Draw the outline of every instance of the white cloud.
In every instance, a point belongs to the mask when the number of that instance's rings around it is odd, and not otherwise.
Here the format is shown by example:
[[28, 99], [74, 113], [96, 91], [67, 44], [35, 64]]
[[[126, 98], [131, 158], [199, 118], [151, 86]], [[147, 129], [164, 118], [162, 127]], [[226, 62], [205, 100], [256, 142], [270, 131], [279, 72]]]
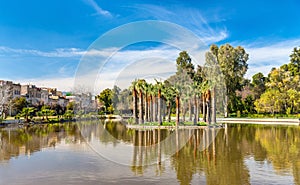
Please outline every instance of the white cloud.
[[56, 49], [53, 51], [44, 51], [29, 49], [17, 49], [4, 46], [0, 46], [0, 54], [4, 54], [4, 56], [8, 54], [19, 55], [29, 55], [33, 56], [50, 57], [57, 57], [59, 58], [64, 57], [62, 58], [71, 57], [79, 57], [85, 54], [85, 51], [77, 48], [60, 48]]
[[246, 52], [250, 53], [249, 54], [249, 62], [248, 60], [249, 67], [248, 71], [246, 75], [250, 79], [254, 74], [258, 72], [262, 72], [266, 76], [270, 71], [272, 67], [278, 67], [286, 63], [289, 63], [289, 57], [294, 47], [296, 47], [300, 45], [300, 39], [293, 39], [295, 40], [280, 41], [282, 42], [273, 43], [269, 45], [255, 46], [255, 44], [249, 45], [250, 46], [245, 45]]
[[105, 16], [110, 17], [112, 16], [110, 12], [101, 8], [96, 2], [95, 0], [85, 0], [86, 4], [87, 3], [94, 8], [94, 10], [98, 13], [96, 14]]
[[167, 21], [178, 24], [194, 32], [204, 43], [208, 45], [212, 43], [218, 42], [228, 37], [228, 33], [226, 28], [213, 28], [210, 26], [210, 22], [221, 21], [212, 19], [208, 21], [208, 20], [199, 9], [183, 7], [182, 6], [178, 7], [172, 7], [172, 9], [168, 9], [164, 7], [154, 5], [144, 4], [139, 4], [133, 8], [140, 10], [138, 14], [143, 17], [147, 17], [151, 16], [158, 20]]
[[56, 88], [61, 91], [69, 91], [73, 89], [74, 85], [74, 78], [72, 77], [53, 78], [49, 77], [50, 78], [44, 78], [26, 79], [14, 80], [15, 83], [26, 84], [30, 84], [35, 85], [38, 87], [47, 87]]

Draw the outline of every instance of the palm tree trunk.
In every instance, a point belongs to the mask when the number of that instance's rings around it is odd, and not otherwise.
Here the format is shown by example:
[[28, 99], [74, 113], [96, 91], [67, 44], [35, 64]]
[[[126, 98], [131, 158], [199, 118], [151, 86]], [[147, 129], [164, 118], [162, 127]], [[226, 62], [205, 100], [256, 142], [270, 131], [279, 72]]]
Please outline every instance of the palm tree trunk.
[[228, 96], [226, 93], [224, 101], [224, 117], [227, 118], [228, 116]]
[[212, 124], [216, 124], [216, 89], [214, 86], [212, 89], [211, 105], [211, 120]]
[[152, 98], [153, 100], [152, 95], [150, 95], [149, 100], [149, 114], [150, 122], [153, 122], [153, 103]]
[[172, 121], [171, 120], [171, 102], [169, 101], [168, 103], [167, 110], [168, 122]]
[[148, 100], [147, 102], [148, 95], [146, 91], [144, 99], [145, 101], [145, 119], [144, 119], [147, 123], [149, 121], [148, 118]]
[[189, 101], [189, 121], [192, 121], [192, 104], [193, 98], [190, 98]]
[[139, 124], [143, 124], [144, 123], [143, 114], [143, 94], [141, 90], [139, 92]]
[[147, 99], [147, 104], [148, 106], [147, 111], [148, 117], [148, 121], [151, 122], [151, 95], [149, 95]]
[[165, 121], [166, 120], [165, 116], [166, 118], [166, 103], [164, 102], [166, 102], [164, 98], [162, 100], [162, 121]]
[[162, 125], [161, 108], [161, 91], [159, 88], [158, 93], [158, 121], [159, 125]]
[[210, 103], [209, 98], [206, 102], [207, 114], [207, 121], [210, 125], [211, 123], [211, 112], [210, 109], [211, 111], [210, 107]]
[[152, 105], [153, 110], [152, 114], [153, 118], [153, 122], [154, 122], [158, 121], [156, 119], [156, 98], [154, 95], [152, 101], [153, 102]]
[[199, 96], [196, 96], [196, 100], [197, 98], [196, 102], [197, 108], [196, 117], [197, 123], [199, 120], [199, 111], [201, 110], [200, 106], [201, 107], [200, 103], [201, 101]]
[[198, 109], [197, 102], [197, 97], [195, 93], [194, 98], [194, 120], [193, 121], [194, 125], [197, 125], [198, 120], [197, 117], [198, 112], [197, 107]]
[[203, 122], [206, 122], [207, 118], [206, 120], [207, 113], [206, 115], [206, 103], [205, 98], [206, 100], [205, 96], [205, 92], [202, 96], [202, 104], [203, 112], [202, 110], [203, 114]]
[[180, 119], [179, 121], [180, 118], [180, 99], [178, 95], [176, 97], [175, 103], [176, 101], [176, 126], [180, 125], [179, 124]]
[[134, 123], [137, 124], [138, 120], [138, 112], [137, 111], [138, 107], [137, 96], [137, 92], [135, 88], [133, 90], [133, 113]]
[[183, 116], [182, 120], [183, 118], [183, 122], [185, 122], [186, 112], [186, 104], [187, 103], [183, 102], [182, 110]]

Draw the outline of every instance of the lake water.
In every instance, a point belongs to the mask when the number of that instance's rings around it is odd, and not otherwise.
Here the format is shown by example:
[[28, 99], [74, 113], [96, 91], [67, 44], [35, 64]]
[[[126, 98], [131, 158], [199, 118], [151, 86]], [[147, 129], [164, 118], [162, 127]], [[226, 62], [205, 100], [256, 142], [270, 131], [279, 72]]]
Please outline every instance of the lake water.
[[225, 129], [215, 129], [143, 130], [128, 130], [122, 123], [92, 121], [88, 122], [30, 126], [26, 128], [0, 128], [0, 185], [29, 184], [55, 185], [68, 184], [207, 184], [211, 185], [270, 184], [300, 184], [300, 127], [249, 125], [230, 125]]

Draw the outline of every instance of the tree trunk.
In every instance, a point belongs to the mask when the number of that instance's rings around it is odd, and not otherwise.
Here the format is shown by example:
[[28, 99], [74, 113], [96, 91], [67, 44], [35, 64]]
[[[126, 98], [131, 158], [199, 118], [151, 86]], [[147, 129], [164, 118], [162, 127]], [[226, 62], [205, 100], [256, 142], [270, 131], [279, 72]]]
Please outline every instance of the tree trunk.
[[172, 121], [171, 120], [171, 102], [168, 102], [167, 111], [168, 118], [168, 122]]
[[152, 95], [150, 95], [149, 100], [149, 114], [150, 122], [153, 122], [153, 106]]
[[194, 98], [194, 120], [193, 121], [194, 125], [197, 125], [198, 120], [197, 117], [198, 112], [197, 107], [198, 109], [197, 102], [197, 97], [195, 93]]
[[134, 87], [133, 94], [133, 115], [134, 123], [137, 124], [138, 122], [138, 115], [137, 108], [138, 110], [137, 96], [137, 92]]
[[176, 101], [175, 99], [176, 103], [176, 126], [180, 125], [179, 124], [180, 119], [179, 121], [180, 118], [180, 100], [179, 96], [176, 96]]
[[210, 106], [210, 102], [208, 99], [206, 103], [207, 113], [207, 123], [210, 124], [211, 124], [211, 111], [209, 110], [211, 110]]
[[142, 91], [139, 91], [139, 124], [143, 124], [144, 123], [143, 114], [143, 95]]
[[158, 93], [158, 121], [159, 125], [162, 125], [161, 108], [161, 91], [159, 88]]
[[147, 107], [148, 111], [147, 110], [148, 117], [148, 121], [151, 122], [151, 102], [152, 104], [151, 99], [151, 95], [149, 95], [147, 99], [148, 109]]
[[186, 112], [186, 103], [184, 101], [182, 110], [183, 116], [183, 122], [185, 122]]
[[158, 121], [156, 119], [156, 98], [157, 97], [153, 96], [152, 100], [153, 104], [152, 102], [152, 107], [153, 111], [152, 112], [153, 122], [154, 122]]
[[192, 108], [193, 108], [192, 105], [193, 98], [190, 98], [189, 101], [189, 121], [192, 121], [192, 111], [193, 113]]
[[165, 118], [166, 116], [166, 102], [164, 98], [162, 100], [162, 120], [163, 122], [167, 119]]
[[224, 117], [227, 118], [228, 116], [228, 96], [226, 93], [224, 101]]
[[199, 119], [199, 111], [203, 109], [199, 108], [201, 107], [200, 103], [201, 101], [199, 96], [196, 97], [197, 101], [197, 106], [196, 119], [198, 123]]
[[148, 97], [148, 95], [149, 94], [145, 93], [145, 98], [144, 96], [145, 104], [145, 119], [144, 119], [147, 123], [149, 121], [148, 118], [148, 99], [147, 101]]
[[203, 122], [206, 122], [207, 119], [206, 118], [207, 114], [206, 116], [206, 102], [205, 98], [206, 100], [205, 95], [204, 93], [202, 96], [202, 104], [203, 112], [202, 110], [203, 114]]
[[211, 122], [212, 124], [216, 124], [216, 89], [214, 86], [212, 89], [211, 104]]

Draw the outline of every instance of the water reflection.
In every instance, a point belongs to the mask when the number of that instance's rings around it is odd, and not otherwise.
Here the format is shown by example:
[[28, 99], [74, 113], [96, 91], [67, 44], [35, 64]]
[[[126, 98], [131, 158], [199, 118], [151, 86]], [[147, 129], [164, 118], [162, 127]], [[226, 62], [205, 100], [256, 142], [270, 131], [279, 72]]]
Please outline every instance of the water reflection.
[[40, 151], [42, 148], [49, 147], [54, 147], [63, 140], [67, 143], [79, 143], [82, 139], [80, 132], [74, 123], [66, 123], [64, 124], [48, 124], [42, 125], [26, 126], [19, 128], [17, 126], [15, 127], [2, 128], [0, 131], [0, 161], [4, 161], [8, 160], [12, 157], [15, 157], [21, 155], [26, 155], [30, 156], [34, 152]]
[[[291, 183], [300, 184], [300, 131], [298, 127], [288, 127], [253, 125], [229, 125], [228, 128], [219, 130], [213, 129], [191, 129], [167, 130], [163, 129], [141, 130], [126, 129], [125, 124], [110, 122], [103, 123], [93, 122], [86, 122], [78, 124], [76, 123], [45, 125], [38, 125], [16, 129], [6, 128], [0, 130], [0, 161], [8, 161], [13, 157], [20, 155], [30, 155], [34, 152], [39, 152], [42, 148], [49, 147], [55, 147], [63, 142], [77, 145], [81, 143], [98, 143], [102, 150], [109, 149], [108, 152], [122, 150], [122, 155], [124, 159], [130, 162], [129, 170], [133, 176], [140, 175], [147, 176], [149, 170], [153, 171], [156, 176], [176, 176], [179, 184], [187, 184], [201, 182], [211, 185], [220, 184], [256, 184], [262, 182], [268, 184], [285, 184], [290, 181]], [[182, 142], [182, 138], [188, 138], [188, 142]], [[172, 139], [167, 139], [171, 135], [175, 135]]]

